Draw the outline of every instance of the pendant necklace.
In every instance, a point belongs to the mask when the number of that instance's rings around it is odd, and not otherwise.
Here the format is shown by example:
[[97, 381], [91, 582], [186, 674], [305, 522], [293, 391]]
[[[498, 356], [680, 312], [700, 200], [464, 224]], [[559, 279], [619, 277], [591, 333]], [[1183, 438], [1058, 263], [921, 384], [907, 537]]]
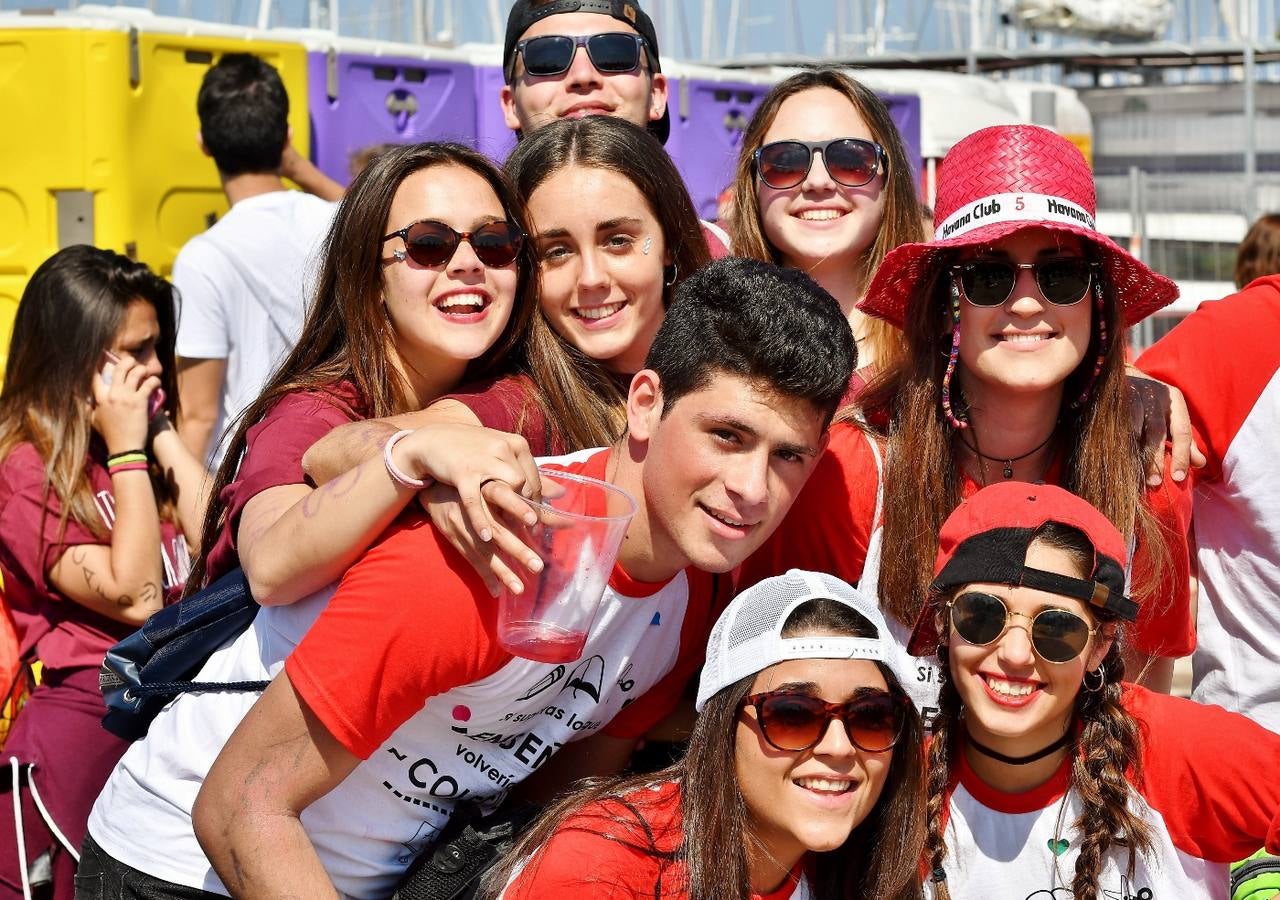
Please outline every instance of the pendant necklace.
[[1006, 458], [989, 456], [985, 454], [979, 449], [976, 432], [974, 434], [974, 440], [971, 445], [964, 437], [962, 432], [956, 432], [959, 439], [964, 446], [978, 457], [982, 463], [983, 475], [983, 486], [986, 486], [985, 470], [985, 463], [988, 461], [1002, 464], [1002, 475], [1005, 480], [1011, 480], [1014, 475], [1013, 463], [1027, 458], [1041, 450], [1050, 442], [1056, 433], [1057, 427], [1057, 421], [1055, 426], [1041, 443], [1023, 454]]

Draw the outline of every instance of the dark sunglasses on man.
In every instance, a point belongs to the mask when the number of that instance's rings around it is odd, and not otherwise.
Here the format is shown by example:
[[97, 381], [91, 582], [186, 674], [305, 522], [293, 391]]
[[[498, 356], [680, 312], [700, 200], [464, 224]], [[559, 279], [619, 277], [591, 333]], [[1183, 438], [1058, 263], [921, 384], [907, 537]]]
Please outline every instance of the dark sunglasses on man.
[[596, 70], [603, 74], [619, 74], [633, 71], [640, 67], [642, 49], [647, 47], [647, 43], [641, 35], [625, 32], [608, 32], [580, 36], [548, 35], [529, 38], [516, 43], [515, 50], [523, 59], [525, 72], [529, 77], [546, 77], [564, 74], [571, 67], [578, 47], [585, 47], [589, 59]]

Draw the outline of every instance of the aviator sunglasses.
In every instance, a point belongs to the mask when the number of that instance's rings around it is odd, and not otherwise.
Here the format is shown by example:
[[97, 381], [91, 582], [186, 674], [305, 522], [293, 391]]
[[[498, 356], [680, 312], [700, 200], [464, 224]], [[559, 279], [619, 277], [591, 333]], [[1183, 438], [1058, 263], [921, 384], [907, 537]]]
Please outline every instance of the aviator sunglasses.
[[971, 645], [987, 646], [999, 639], [1011, 625], [1010, 620], [1013, 615], [1028, 620], [1029, 626], [1018, 625], [1029, 633], [1032, 646], [1037, 655], [1047, 662], [1057, 664], [1070, 662], [1082, 654], [1099, 626], [1091, 627], [1083, 617], [1064, 609], [1046, 608], [1032, 616], [1010, 611], [1001, 598], [985, 592], [967, 592], [958, 595], [948, 603], [952, 626], [957, 634]]
[[1066, 258], [1033, 263], [1017, 263], [995, 260], [979, 260], [951, 266], [952, 275], [958, 279], [966, 298], [972, 305], [980, 307], [994, 307], [1002, 305], [1012, 296], [1020, 271], [1026, 269], [1032, 270], [1039, 290], [1044, 299], [1057, 306], [1069, 306], [1078, 303], [1087, 296], [1097, 264], [1083, 258]]
[[865, 752], [876, 753], [891, 749], [900, 737], [904, 726], [906, 708], [911, 702], [906, 696], [880, 691], [862, 695], [843, 703], [830, 703], [810, 695], [779, 691], [750, 695], [743, 699], [740, 708], [754, 707], [761, 732], [767, 742], [776, 749], [786, 751], [804, 751], [820, 743], [832, 719], [841, 719], [851, 743]]
[[775, 189], [788, 189], [800, 185], [807, 177], [812, 165], [814, 154], [820, 153], [828, 173], [836, 182], [849, 187], [859, 187], [867, 184], [875, 178], [885, 161], [885, 151], [875, 142], [854, 138], [838, 138], [827, 142], [807, 142], [795, 140], [784, 140], [766, 144], [755, 151], [754, 158], [757, 173], [765, 184]]
[[517, 42], [515, 50], [523, 56], [526, 75], [537, 77], [553, 76], [565, 73], [571, 66], [578, 46], [585, 46], [588, 57], [597, 71], [608, 74], [631, 72], [639, 67], [641, 48], [647, 46], [645, 39], [637, 34], [619, 32], [575, 36], [553, 35], [535, 37]]
[[490, 268], [500, 268], [510, 265], [518, 257], [525, 236], [511, 223], [504, 221], [491, 222], [469, 232], [459, 232], [444, 223], [433, 220], [420, 220], [385, 236], [383, 242], [396, 237], [402, 238], [406, 249], [392, 251], [397, 260], [409, 259], [418, 265], [431, 267], [443, 265], [451, 259], [462, 241], [469, 242], [481, 263]]

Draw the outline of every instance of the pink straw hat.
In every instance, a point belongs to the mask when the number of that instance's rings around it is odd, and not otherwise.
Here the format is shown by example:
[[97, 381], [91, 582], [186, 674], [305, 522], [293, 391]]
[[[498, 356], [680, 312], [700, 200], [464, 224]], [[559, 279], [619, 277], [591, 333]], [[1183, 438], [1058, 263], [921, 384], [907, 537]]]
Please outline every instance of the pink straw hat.
[[1047, 129], [1033, 125], [995, 126], [973, 133], [954, 145], [939, 167], [934, 241], [901, 245], [886, 255], [858, 309], [903, 328], [908, 303], [937, 265], [952, 258], [956, 250], [991, 243], [1031, 226], [1077, 235], [1091, 243], [1104, 272], [1104, 288], [1121, 303], [1125, 325], [1132, 325], [1178, 298], [1179, 291], [1173, 280], [1160, 276], [1097, 230], [1095, 189], [1091, 171], [1079, 150], [1070, 141]]

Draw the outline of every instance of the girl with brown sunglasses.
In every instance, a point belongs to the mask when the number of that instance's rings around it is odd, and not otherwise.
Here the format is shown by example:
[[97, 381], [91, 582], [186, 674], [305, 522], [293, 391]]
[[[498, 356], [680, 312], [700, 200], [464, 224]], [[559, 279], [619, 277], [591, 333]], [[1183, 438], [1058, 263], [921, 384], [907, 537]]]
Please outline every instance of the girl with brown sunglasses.
[[588, 784], [555, 804], [490, 877], [490, 895], [510, 900], [576, 896], [688, 898], [692, 900], [795, 900], [817, 897], [905, 900], [920, 895], [916, 862], [922, 838], [921, 722], [890, 664], [885, 625], [875, 603], [832, 576], [795, 570], [755, 585], [731, 602], [712, 631], [697, 699], [699, 714], [685, 759], [658, 773]]

